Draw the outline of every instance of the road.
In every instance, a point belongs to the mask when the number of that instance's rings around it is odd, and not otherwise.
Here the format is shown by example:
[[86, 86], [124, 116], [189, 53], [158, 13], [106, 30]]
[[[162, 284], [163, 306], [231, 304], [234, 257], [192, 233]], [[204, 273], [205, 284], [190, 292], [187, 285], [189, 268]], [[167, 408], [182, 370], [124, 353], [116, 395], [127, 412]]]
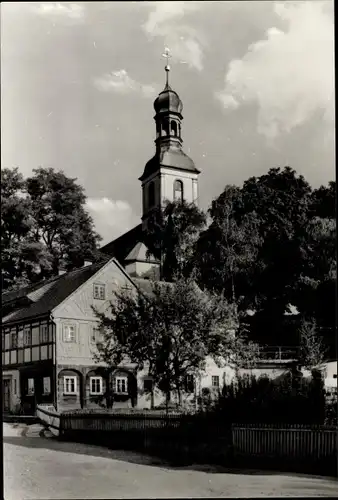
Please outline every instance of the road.
[[75, 443], [61, 442], [44, 434], [42, 427], [38, 425], [9, 424], [3, 423], [4, 455], [4, 476], [5, 500], [40, 499], [69, 499], [140, 498], [209, 497], [319, 496], [337, 497], [338, 489], [338, 481], [331, 479], [304, 475], [269, 473], [249, 471], [245, 473], [204, 466], [193, 466], [182, 468], [174, 468], [163, 462], [142, 454]]

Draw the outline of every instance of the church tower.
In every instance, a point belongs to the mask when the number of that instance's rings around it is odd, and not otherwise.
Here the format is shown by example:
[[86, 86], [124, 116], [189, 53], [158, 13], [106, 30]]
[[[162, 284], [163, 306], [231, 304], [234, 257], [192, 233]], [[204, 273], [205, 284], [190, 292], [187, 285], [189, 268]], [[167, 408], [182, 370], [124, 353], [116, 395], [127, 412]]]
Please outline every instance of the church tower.
[[162, 206], [166, 200], [184, 200], [189, 203], [197, 203], [198, 197], [198, 176], [200, 172], [195, 166], [193, 160], [182, 151], [183, 142], [182, 137], [182, 112], [183, 106], [178, 94], [169, 86], [169, 76], [170, 68], [168, 63], [169, 51], [166, 50], [167, 65], [165, 66], [166, 78], [166, 83], [163, 91], [159, 94], [154, 103], [155, 114], [154, 118], [156, 126], [155, 155], [147, 162], [143, 174], [139, 179], [142, 184], [142, 228], [146, 227], [148, 217], [154, 209]]

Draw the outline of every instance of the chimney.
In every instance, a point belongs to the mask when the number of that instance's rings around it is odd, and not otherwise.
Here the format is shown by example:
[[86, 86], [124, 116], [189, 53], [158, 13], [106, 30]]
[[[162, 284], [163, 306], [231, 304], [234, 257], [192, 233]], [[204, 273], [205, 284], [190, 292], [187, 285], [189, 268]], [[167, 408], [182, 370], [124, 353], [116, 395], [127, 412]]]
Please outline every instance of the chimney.
[[85, 260], [84, 261], [84, 266], [82, 267], [86, 267], [92, 265], [93, 263], [91, 260], [87, 259]]

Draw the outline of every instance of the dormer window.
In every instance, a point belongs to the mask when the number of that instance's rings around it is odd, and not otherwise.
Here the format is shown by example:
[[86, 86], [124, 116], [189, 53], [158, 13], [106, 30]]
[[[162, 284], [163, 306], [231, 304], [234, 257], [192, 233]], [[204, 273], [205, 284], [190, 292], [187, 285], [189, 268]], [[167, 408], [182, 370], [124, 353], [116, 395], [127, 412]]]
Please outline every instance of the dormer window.
[[177, 201], [183, 202], [183, 182], [179, 180], [176, 180], [174, 183], [174, 200]]

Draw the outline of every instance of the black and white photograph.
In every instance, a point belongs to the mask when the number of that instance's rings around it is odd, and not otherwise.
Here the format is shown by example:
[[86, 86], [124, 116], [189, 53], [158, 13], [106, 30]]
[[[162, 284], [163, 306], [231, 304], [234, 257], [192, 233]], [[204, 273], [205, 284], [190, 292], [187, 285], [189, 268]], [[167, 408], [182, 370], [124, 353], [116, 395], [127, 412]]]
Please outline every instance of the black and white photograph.
[[1, 2], [1, 233], [2, 425], [3, 499], [14, 500], [185, 498], [330, 497], [338, 496], [337, 297], [334, 4], [332, 0], [159, 1]]

